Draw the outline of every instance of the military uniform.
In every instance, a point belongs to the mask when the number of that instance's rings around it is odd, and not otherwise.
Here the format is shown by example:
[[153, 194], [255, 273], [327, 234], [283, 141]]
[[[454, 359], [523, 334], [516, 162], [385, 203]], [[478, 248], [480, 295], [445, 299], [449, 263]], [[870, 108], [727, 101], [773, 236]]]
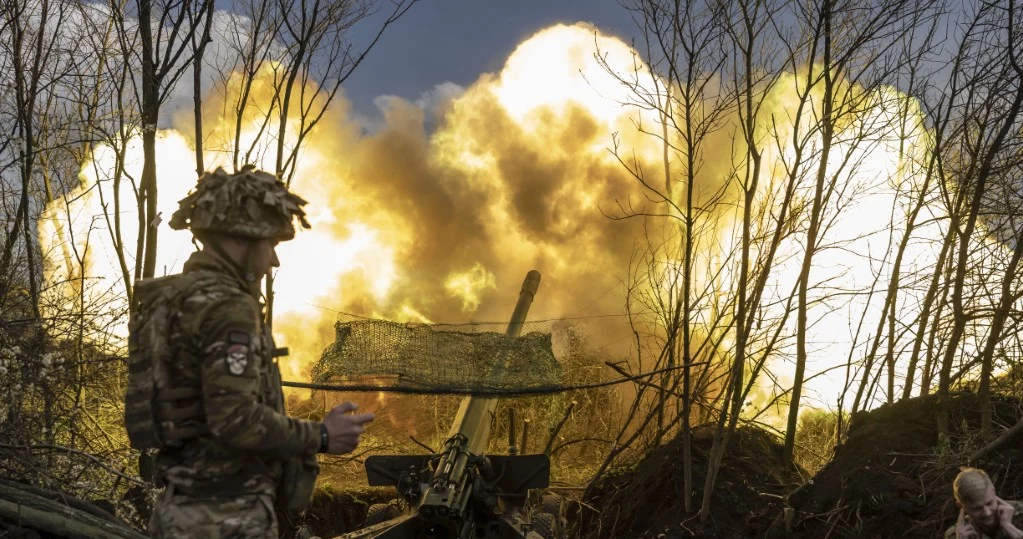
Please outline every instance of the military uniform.
[[298, 455], [314, 456], [321, 443], [321, 424], [285, 416], [278, 369], [272, 355], [273, 341], [264, 326], [261, 305], [248, 291], [247, 284], [219, 259], [199, 251], [186, 262], [182, 277], [204, 283], [187, 298], [182, 298], [179, 322], [171, 337], [171, 345], [180, 351], [172, 372], [179, 385], [201, 387], [202, 405], [208, 432], [184, 443], [181, 447], [161, 450], [157, 458], [157, 473], [168, 487], [158, 501], [150, 527], [157, 537], [206, 537], [197, 533], [204, 521], [222, 531], [209, 537], [260, 537], [264, 535], [233, 532], [248, 527], [262, 527], [265, 537], [276, 537], [273, 507], [283, 460]]
[[[1005, 500], [1008, 504], [1012, 505], [1014, 509], [1013, 524], [1018, 528], [1023, 529], [1023, 502], [1012, 500]], [[994, 536], [990, 536], [986, 534], [981, 530], [977, 529], [979, 535], [979, 539], [1008, 539], [1004, 531], [1000, 527]], [[957, 539], [956, 530], [956, 526], [954, 525], [947, 529], [944, 535], [944, 539]]]
[[296, 509], [308, 502], [318, 469], [315, 454], [326, 449], [326, 430], [321, 423], [286, 416], [280, 378], [273, 352], [275, 344], [266, 328], [258, 288], [261, 277], [249, 265], [253, 247], [248, 249], [244, 263], [230, 257], [207, 233], [256, 242], [263, 240], [285, 241], [294, 237], [293, 217], [309, 228], [301, 208], [305, 201], [290, 193], [278, 177], [247, 167], [232, 175], [219, 169], [200, 178], [195, 190], [181, 201], [169, 225], [176, 229], [190, 229], [206, 246], [188, 259], [181, 274], [142, 282], [136, 287], [129, 350], [129, 389], [126, 397], [125, 422], [134, 448], [157, 448], [156, 475], [166, 488], [157, 499], [149, 526], [150, 535], [162, 539], [257, 539], [278, 537], [274, 503]]

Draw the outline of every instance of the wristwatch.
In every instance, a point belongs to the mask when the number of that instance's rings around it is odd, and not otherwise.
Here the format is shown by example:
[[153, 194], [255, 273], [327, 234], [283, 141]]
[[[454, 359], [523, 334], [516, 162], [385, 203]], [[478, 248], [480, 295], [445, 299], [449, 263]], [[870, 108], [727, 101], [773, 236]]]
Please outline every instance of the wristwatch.
[[321, 423], [320, 434], [320, 445], [317, 453], [327, 453], [329, 446], [329, 435], [326, 425]]

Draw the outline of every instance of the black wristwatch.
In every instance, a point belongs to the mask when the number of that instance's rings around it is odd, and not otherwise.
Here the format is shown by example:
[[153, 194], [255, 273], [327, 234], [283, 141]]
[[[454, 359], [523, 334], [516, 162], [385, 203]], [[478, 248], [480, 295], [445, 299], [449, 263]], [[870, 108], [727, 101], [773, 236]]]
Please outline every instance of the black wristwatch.
[[320, 445], [317, 453], [327, 453], [329, 446], [329, 435], [326, 425], [321, 423], [320, 434]]

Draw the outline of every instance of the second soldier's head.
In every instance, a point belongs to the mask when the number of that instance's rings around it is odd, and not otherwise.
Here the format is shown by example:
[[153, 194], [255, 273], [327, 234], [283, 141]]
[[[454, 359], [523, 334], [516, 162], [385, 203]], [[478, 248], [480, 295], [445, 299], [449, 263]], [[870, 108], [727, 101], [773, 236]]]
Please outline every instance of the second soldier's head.
[[957, 504], [970, 518], [973, 523], [980, 525], [983, 530], [993, 526], [997, 523], [999, 501], [993, 484], [988, 475], [983, 470], [975, 468], [963, 468], [953, 482], [953, 492]]

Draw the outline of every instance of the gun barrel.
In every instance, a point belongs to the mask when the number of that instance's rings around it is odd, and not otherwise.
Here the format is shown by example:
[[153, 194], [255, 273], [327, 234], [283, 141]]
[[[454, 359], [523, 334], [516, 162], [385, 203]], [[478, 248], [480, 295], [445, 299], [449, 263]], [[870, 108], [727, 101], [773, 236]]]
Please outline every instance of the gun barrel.
[[524, 280], [516, 306], [506, 331], [506, 335], [513, 337], [518, 337], [529, 309], [539, 287], [541, 276], [537, 270], [530, 270]]
[[[494, 398], [466, 397], [462, 401], [458, 412], [449, 434], [449, 438], [461, 434], [467, 438], [469, 452], [474, 455], [483, 455], [489, 442], [491, 421], [496, 410], [498, 400]], [[510, 337], [518, 337], [523, 326], [529, 309], [538, 289], [541, 276], [537, 270], [532, 270], [527, 273], [520, 291], [519, 297], [506, 331], [506, 335]]]

